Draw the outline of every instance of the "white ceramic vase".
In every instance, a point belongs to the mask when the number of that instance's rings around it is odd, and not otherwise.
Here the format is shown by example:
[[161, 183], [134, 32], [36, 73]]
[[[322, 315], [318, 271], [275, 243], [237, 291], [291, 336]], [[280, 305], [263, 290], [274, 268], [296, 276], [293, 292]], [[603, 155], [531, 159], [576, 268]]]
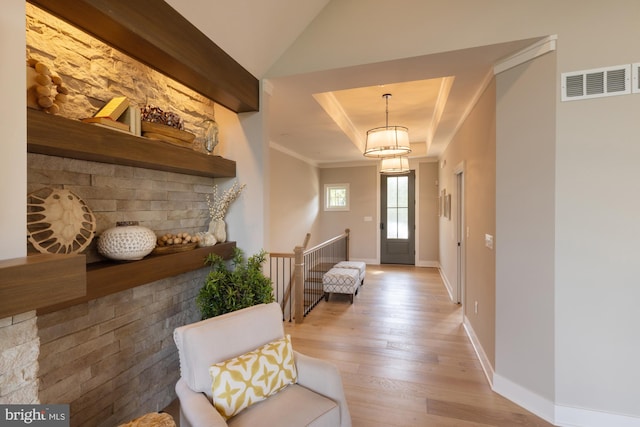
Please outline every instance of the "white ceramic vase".
[[208, 231], [213, 235], [218, 243], [222, 243], [226, 241], [226, 225], [225, 221], [221, 219], [211, 220]]
[[137, 222], [118, 222], [116, 227], [110, 228], [103, 232], [99, 238], [97, 246], [99, 253], [108, 258], [115, 260], [139, 260], [153, 251], [156, 245], [156, 236], [153, 231], [143, 226], [139, 226]]

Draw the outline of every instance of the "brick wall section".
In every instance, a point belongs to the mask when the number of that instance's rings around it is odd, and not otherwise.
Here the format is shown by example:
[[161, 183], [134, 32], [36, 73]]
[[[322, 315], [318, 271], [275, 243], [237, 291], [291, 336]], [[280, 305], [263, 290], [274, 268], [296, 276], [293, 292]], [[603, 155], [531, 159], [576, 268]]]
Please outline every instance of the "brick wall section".
[[32, 404], [39, 403], [38, 396], [38, 379], [37, 375], [38, 369], [39, 339], [37, 331], [35, 310], [15, 316], [0, 319], [0, 404]]
[[165, 407], [175, 398], [174, 386], [179, 376], [179, 361], [172, 334], [175, 327], [197, 321], [200, 315], [193, 301], [204, 281], [207, 269], [201, 270], [162, 280], [38, 317], [38, 326], [40, 338], [40, 399], [42, 403], [71, 403], [71, 426], [113, 426], [132, 419], [144, 413], [156, 411]]

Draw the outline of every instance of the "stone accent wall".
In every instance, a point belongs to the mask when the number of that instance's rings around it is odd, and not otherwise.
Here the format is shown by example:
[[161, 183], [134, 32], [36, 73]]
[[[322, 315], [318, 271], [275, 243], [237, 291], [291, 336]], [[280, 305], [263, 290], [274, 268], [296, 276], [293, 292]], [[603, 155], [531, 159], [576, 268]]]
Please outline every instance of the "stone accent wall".
[[203, 119], [215, 119], [215, 103], [211, 100], [139, 62], [33, 5], [26, 3], [27, 31], [26, 35], [27, 47], [26, 55], [47, 64], [55, 76], [60, 76], [70, 91], [67, 103], [63, 104], [59, 115], [74, 119], [90, 117], [114, 96], [127, 96], [131, 102], [141, 106], [149, 104], [177, 113], [184, 119], [185, 129], [197, 135], [193, 148], [203, 152], [201, 136], [204, 131]]
[[40, 399], [42, 403], [70, 403], [72, 426], [115, 426], [148, 412], [158, 411], [167, 406], [175, 397], [174, 386], [179, 377], [179, 364], [177, 351], [173, 339], [173, 330], [178, 326], [194, 322], [201, 318], [193, 301], [204, 281], [207, 270], [205, 269], [148, 284], [52, 313], [37, 317], [41, 344], [40, 351]]
[[[114, 426], [147, 412], [161, 409], [175, 398], [174, 386], [179, 376], [178, 357], [172, 336], [175, 327], [196, 321], [200, 316], [194, 301], [208, 271], [203, 269], [141, 286], [36, 318], [34, 312], [0, 321], [0, 368], [0, 396], [3, 401], [26, 403], [69, 403], [71, 407], [71, 426]], [[90, 116], [113, 96], [124, 95], [139, 105], [150, 104], [179, 113], [185, 121], [186, 129], [198, 135], [202, 132], [198, 125], [206, 118], [214, 118], [214, 102], [198, 94], [27, 3], [27, 55], [46, 63], [71, 91], [68, 102], [59, 115], [73, 119]], [[213, 191], [214, 179], [208, 178], [28, 153], [28, 192], [44, 187], [67, 188], [83, 199], [96, 215], [98, 235], [118, 221], [137, 221], [159, 234], [182, 231], [193, 232], [206, 230], [208, 214], [205, 195]], [[100, 259], [94, 241], [86, 252], [89, 263]]]
[[[97, 228], [96, 237], [105, 230], [115, 226], [117, 221], [136, 221], [160, 235], [170, 232], [175, 233], [181, 231], [192, 233], [207, 230], [209, 215], [205, 194], [213, 194], [214, 178], [195, 176], [124, 166], [100, 163], [29, 153], [28, 160], [27, 191], [31, 192], [44, 187], [65, 188], [72, 191], [85, 201], [96, 217]], [[96, 249], [97, 239], [94, 239], [86, 251], [88, 262], [102, 260]]]
[[[179, 375], [177, 350], [173, 342], [172, 333], [175, 327], [199, 320], [200, 315], [195, 304], [195, 297], [209, 269], [203, 269], [145, 285], [39, 317], [37, 323], [41, 343], [40, 354], [40, 400], [44, 403], [70, 403], [72, 426], [113, 426], [147, 412], [161, 410], [175, 398], [174, 387]], [[48, 186], [68, 188], [85, 200], [96, 216], [98, 234], [121, 220], [136, 220], [160, 234], [182, 230], [192, 232], [205, 230], [208, 222], [208, 212], [205, 195], [212, 192], [213, 178], [208, 178], [35, 154], [28, 154], [28, 191]], [[100, 259], [94, 240], [86, 251], [89, 262]]]
[[35, 310], [15, 316], [0, 319], [0, 404], [34, 404], [39, 403], [38, 396], [38, 367], [39, 341]]

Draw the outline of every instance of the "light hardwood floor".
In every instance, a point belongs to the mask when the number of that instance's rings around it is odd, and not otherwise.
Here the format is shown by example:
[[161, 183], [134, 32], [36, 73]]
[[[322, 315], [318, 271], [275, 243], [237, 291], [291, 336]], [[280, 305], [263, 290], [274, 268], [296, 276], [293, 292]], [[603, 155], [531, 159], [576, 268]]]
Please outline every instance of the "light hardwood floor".
[[437, 269], [390, 265], [376, 266], [368, 265], [365, 283], [351, 305], [347, 296], [333, 295], [328, 302], [322, 301], [305, 319], [303, 324], [285, 323], [285, 331], [291, 335], [294, 349], [303, 353], [331, 361], [340, 368], [354, 427], [399, 426], [547, 426], [551, 425], [491, 391], [476, 355], [461, 325], [462, 312], [460, 306], [451, 302]]
[[[331, 361], [340, 369], [354, 427], [479, 426], [513, 427], [518, 426], [547, 426], [551, 425], [491, 391], [478, 360], [461, 324], [461, 308], [450, 301], [437, 269], [388, 265], [368, 265], [365, 283], [351, 305], [347, 296], [333, 295], [328, 302], [321, 301], [305, 319], [303, 324], [285, 322], [285, 332], [291, 334], [294, 349], [305, 354]], [[177, 401], [168, 410], [179, 420]]]

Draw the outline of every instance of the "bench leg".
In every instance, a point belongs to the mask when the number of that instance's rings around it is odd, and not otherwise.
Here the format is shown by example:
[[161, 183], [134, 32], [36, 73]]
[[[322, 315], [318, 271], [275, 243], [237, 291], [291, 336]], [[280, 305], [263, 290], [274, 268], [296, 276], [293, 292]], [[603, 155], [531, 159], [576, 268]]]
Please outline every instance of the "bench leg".
[[354, 296], [354, 294], [350, 294], [350, 303], [353, 304]]
[[325, 292], [324, 295], [325, 302], [327, 302], [329, 299], [329, 293]]

